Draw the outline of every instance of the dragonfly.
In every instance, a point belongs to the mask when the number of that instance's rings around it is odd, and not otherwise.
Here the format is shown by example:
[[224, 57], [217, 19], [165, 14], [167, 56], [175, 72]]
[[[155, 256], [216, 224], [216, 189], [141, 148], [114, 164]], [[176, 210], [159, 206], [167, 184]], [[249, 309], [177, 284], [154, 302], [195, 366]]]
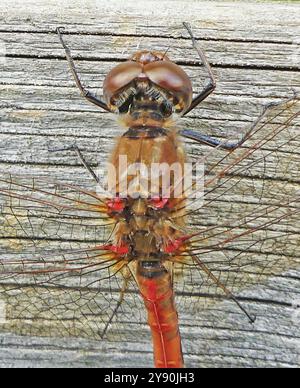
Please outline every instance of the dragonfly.
[[[255, 317], [238, 295], [251, 287], [266, 283], [271, 277], [299, 267], [299, 212], [299, 163], [297, 156], [300, 130], [300, 99], [296, 94], [281, 102], [264, 107], [261, 114], [238, 142], [223, 141], [189, 129], [178, 129], [177, 120], [192, 111], [216, 89], [216, 82], [212, 69], [189, 24], [183, 23], [208, 75], [208, 83], [195, 98], [192, 83], [185, 71], [169, 59], [166, 52], [140, 51], [109, 71], [103, 86], [104, 102], [82, 85], [61, 27], [57, 31], [75, 81], [83, 97], [89, 102], [117, 116], [127, 130], [117, 141], [109, 162], [117, 172], [107, 177], [114, 194], [106, 196], [97, 189], [48, 179], [13, 175], [2, 170], [0, 177], [0, 232], [1, 248], [0, 271], [0, 300], [5, 305], [5, 319], [0, 326], [0, 330], [16, 332], [22, 335], [64, 336], [125, 341], [130, 338], [138, 341], [134, 325], [148, 323], [152, 337], [155, 367], [182, 368], [184, 364], [180, 331], [180, 317], [187, 310], [200, 312], [227, 298], [244, 316], [249, 325], [254, 325]], [[129, 172], [129, 166], [176, 165], [183, 168], [187, 160], [183, 139], [197, 145], [197, 151], [188, 156], [195, 166], [203, 166], [199, 175], [176, 196], [176, 190], [186, 179], [169, 174], [168, 193], [164, 193], [161, 174], [151, 190], [135, 180], [136, 176]], [[73, 146], [54, 152], [74, 151], [98, 187], [101, 183], [98, 174], [88, 165], [80, 148]], [[127, 164], [123, 167], [119, 156], [126, 156]], [[133, 188], [130, 194], [124, 188], [124, 184]], [[194, 189], [195, 197], [189, 198], [190, 189]]]

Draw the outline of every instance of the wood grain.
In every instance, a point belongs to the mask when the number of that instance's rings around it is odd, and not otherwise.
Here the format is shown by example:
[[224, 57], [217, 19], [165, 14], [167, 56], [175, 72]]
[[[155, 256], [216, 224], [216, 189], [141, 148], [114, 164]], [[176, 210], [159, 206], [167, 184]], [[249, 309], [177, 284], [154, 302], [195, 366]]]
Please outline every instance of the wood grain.
[[[68, 69], [63, 50], [55, 33], [55, 27], [66, 26], [66, 41], [71, 48], [84, 84], [101, 95], [102, 82], [108, 70], [138, 48], [170, 49], [168, 55], [184, 67], [191, 77], [195, 91], [205, 83], [205, 75], [186, 32], [182, 29], [182, 20], [190, 22], [213, 67], [218, 83], [216, 93], [179, 123], [181, 127], [198, 130], [222, 139], [237, 140], [247, 130], [267, 103], [281, 101], [293, 95], [294, 90], [300, 92], [300, 44], [297, 38], [300, 31], [300, 4], [281, 2], [262, 3], [201, 1], [176, 0], [172, 1], [127, 1], [123, 4], [117, 0], [106, 1], [38, 2], [32, 0], [11, 2], [2, 0], [0, 8], [0, 48], [5, 46], [6, 56], [0, 58], [1, 121], [0, 138], [0, 170], [27, 176], [47, 177], [88, 187], [92, 183], [73, 153], [49, 153], [49, 148], [60, 148], [76, 142], [84, 152], [89, 162], [94, 166], [108, 157], [116, 137], [123, 132], [111, 116], [86, 103], [79, 95]], [[296, 307], [300, 303], [299, 216], [289, 225], [290, 241], [284, 264], [277, 267], [264, 283], [258, 283], [240, 290], [239, 296], [248, 310], [258, 318], [253, 327], [231, 301], [221, 300], [204, 310], [196, 297], [190, 301], [191, 307], [181, 310], [183, 346], [187, 367], [300, 367], [300, 346], [299, 315]], [[120, 341], [106, 341], [58, 336], [50, 338], [17, 335], [18, 329], [0, 333], [0, 367], [131, 367], [152, 365], [152, 351], [147, 327], [129, 322], [127, 331], [132, 330], [138, 340]], [[272, 188], [283, 193], [299, 189], [300, 171], [299, 137], [290, 142], [271, 158], [267, 189], [271, 194], [265, 198], [272, 204]], [[255, 195], [246, 193], [250, 186], [261, 190], [261, 170], [257, 169], [234, 193], [224, 195], [217, 206], [212, 208], [206, 219], [192, 218], [193, 228], [214, 223], [222, 213], [237, 216], [246, 205], [248, 210], [255, 208]], [[197, 158], [204, 148], [187, 140], [186, 145], [190, 158]], [[283, 225], [278, 223], [269, 228], [269, 233], [277, 233], [283, 230]], [[272, 140], [265, 148], [273, 151], [279, 142]], [[281, 134], [280, 142], [290, 140], [291, 132]], [[7, 246], [1, 245], [0, 259], [6, 255]], [[272, 255], [271, 248], [266, 245], [265, 254]], [[212, 153], [212, 162], [220, 156]]]

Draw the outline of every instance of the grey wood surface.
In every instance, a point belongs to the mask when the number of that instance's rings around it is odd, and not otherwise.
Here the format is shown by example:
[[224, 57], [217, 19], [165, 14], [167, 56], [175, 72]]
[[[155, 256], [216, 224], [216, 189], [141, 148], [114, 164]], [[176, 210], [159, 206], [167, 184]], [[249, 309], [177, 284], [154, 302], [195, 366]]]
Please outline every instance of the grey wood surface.
[[[218, 81], [217, 91], [203, 105], [181, 121], [181, 126], [209, 133], [221, 138], [234, 140], [244, 133], [266, 103], [282, 101], [300, 88], [300, 4], [283, 2], [258, 3], [175, 0], [171, 1], [74, 1], [59, 2], [13, 1], [2, 0], [0, 6], [0, 48], [5, 55], [0, 57], [1, 122], [0, 137], [0, 169], [19, 174], [51, 177], [61, 181], [88, 185], [90, 180], [72, 153], [65, 154], [49, 153], [48, 146], [58, 148], [77, 142], [93, 166], [107, 158], [116, 136], [123, 132], [109, 115], [88, 104], [80, 97], [66, 64], [64, 53], [54, 31], [57, 26], [66, 26], [66, 40], [71, 49], [83, 81], [92, 90], [101, 94], [101, 85], [108, 70], [139, 48], [170, 49], [168, 55], [178, 63], [184, 66], [198, 91], [206, 78], [187, 35], [183, 30], [181, 21], [189, 21], [207, 54]], [[245, 305], [258, 319], [252, 327], [229, 300], [217, 303], [210, 309], [197, 312], [187, 310], [181, 315], [183, 346], [187, 367], [300, 367], [300, 332], [299, 328], [300, 282], [299, 248], [299, 234], [292, 234], [290, 243], [295, 248], [286, 254], [292, 256], [293, 265], [281, 265], [264, 285], [254, 285], [242, 291]], [[0, 367], [131, 367], [152, 365], [151, 339], [142, 337], [137, 341], [97, 341], [84, 338], [21, 336], [12, 331], [0, 333]], [[273, 167], [278, 173], [278, 185], [282, 184], [282, 190], [299, 188], [299, 137], [292, 146], [281, 151], [283, 160], [288, 157], [289, 168], [282, 169], [273, 162]], [[228, 211], [234, 207], [235, 197], [228, 196], [221, 205]], [[187, 146], [190, 156], [198, 153], [200, 148], [188, 141]], [[212, 211], [206, 222], [212, 222], [219, 214]], [[297, 217], [293, 226], [299, 232], [299, 222]], [[146, 329], [137, 328], [137, 338]], [[5, 256], [5, 248], [1, 247], [0, 256]], [[281, 225], [275, 225], [273, 232], [280, 230]]]

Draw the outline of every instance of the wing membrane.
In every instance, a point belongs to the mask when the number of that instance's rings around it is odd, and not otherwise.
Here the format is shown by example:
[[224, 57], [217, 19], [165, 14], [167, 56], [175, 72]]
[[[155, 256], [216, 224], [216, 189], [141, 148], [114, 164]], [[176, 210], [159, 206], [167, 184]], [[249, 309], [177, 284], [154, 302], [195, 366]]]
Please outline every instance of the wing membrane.
[[[99, 339], [106, 333], [109, 325], [111, 334], [116, 338], [117, 333], [124, 331], [122, 323], [129, 320], [129, 313], [139, 302], [134, 282], [127, 280], [124, 262], [114, 254], [104, 251], [100, 248], [108, 239], [115, 224], [103, 211], [103, 202], [95, 193], [86, 191], [78, 187], [42, 180], [14, 177], [2, 172], [0, 179], [0, 196], [1, 210], [0, 233], [0, 267], [1, 299], [6, 307], [6, 321], [2, 328], [23, 334], [53, 336], [63, 335], [80, 336]], [[127, 298], [119, 307], [120, 293], [126, 278], [126, 285]]]
[[[17, 177], [2, 172], [0, 179], [0, 201], [1, 207], [0, 230], [0, 269], [1, 299], [5, 302], [7, 317], [3, 328], [25, 334], [82, 336], [99, 339], [105, 334], [114, 338], [122, 333], [122, 340], [129, 338], [142, 341], [134, 336], [134, 325], [146, 325], [145, 312], [133, 279], [134, 268], [113, 255], [103, 251], [99, 247], [105, 243], [114, 227], [113, 221], [105, 214], [102, 201], [94, 191], [89, 192], [78, 187], [54, 182]], [[219, 149], [212, 151], [205, 148], [198, 149], [194, 161], [205, 160], [205, 201], [201, 207], [196, 199], [191, 201], [187, 209], [194, 235], [191, 249], [180, 254], [172, 263], [178, 308], [182, 314], [197, 312], [203, 308], [210, 308], [217, 299], [226, 296], [220, 284], [238, 296], [246, 290], [286, 271], [299, 268], [299, 182], [299, 124], [300, 108], [298, 98], [277, 107], [273, 107], [248, 137], [247, 141], [239, 148], [229, 153]], [[209, 270], [213, 276], [208, 276], [192, 257], [197, 257]], [[179, 209], [169, 216], [176, 218]]]
[[[222, 150], [210, 151], [193, 159], [205, 161], [205, 189], [204, 202], [191, 201], [188, 213], [192, 218], [193, 243], [190, 254], [186, 252], [177, 258], [178, 274], [176, 282], [178, 293], [184, 295], [178, 306], [184, 310], [193, 301], [195, 311], [205, 307], [217, 297], [226, 296], [221, 286], [213, 279], [217, 279], [225, 288], [235, 295], [239, 295], [255, 285], [264, 284], [274, 276], [279, 276], [289, 271], [300, 267], [299, 251], [300, 239], [300, 174], [299, 170], [300, 120], [300, 103], [298, 98], [271, 108], [260, 122], [256, 126], [243, 146], [229, 153]], [[212, 273], [209, 277], [190, 256], [195, 255]], [[203, 298], [190, 298], [191, 295], [203, 295]], [[195, 233], [196, 228], [200, 231]]]

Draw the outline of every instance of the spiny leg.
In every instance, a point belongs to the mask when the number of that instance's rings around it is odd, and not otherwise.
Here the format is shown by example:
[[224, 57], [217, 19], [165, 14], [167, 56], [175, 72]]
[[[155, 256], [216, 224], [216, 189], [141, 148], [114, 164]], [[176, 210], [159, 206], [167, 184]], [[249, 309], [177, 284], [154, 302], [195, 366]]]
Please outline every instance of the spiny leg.
[[70, 151], [76, 152], [82, 164], [94, 180], [95, 180], [99, 185], [100, 181], [96, 174], [90, 166], [84, 157], [81, 151], [77, 145], [72, 145], [67, 147], [59, 149], [50, 149], [49, 147], [48, 151], [52, 153], [56, 152], [59, 153], [63, 152]]
[[213, 138], [209, 136], [203, 135], [200, 133], [195, 132], [191, 130], [183, 130], [179, 132], [181, 136], [194, 140], [199, 143], [202, 144], [208, 145], [215, 148], [221, 148], [227, 150], [234, 150], [239, 147], [242, 146], [249, 137], [254, 129], [255, 129], [258, 123], [262, 120], [269, 108], [269, 106], [266, 106], [263, 111], [261, 115], [258, 118], [252, 125], [251, 127], [239, 142], [233, 143], [223, 142]]
[[122, 304], [124, 300], [126, 291], [128, 287], [128, 283], [131, 278], [131, 273], [129, 269], [125, 269], [126, 273], [124, 275], [123, 284], [121, 289], [120, 290], [120, 295], [118, 301], [109, 318], [109, 319], [106, 324], [102, 333], [101, 334], [101, 338], [103, 339], [106, 333], [114, 318]]
[[[260, 115], [251, 126], [250, 128], [242, 138], [239, 142], [233, 143], [224, 142], [191, 130], [183, 130], [179, 131], [180, 135], [186, 138], [192, 139], [201, 144], [204, 144], [216, 148], [221, 148], [230, 151], [232, 151], [242, 146], [249, 138], [257, 126], [260, 122], [265, 116], [269, 109], [278, 106], [279, 106], [283, 103], [281, 102], [277, 103], [271, 103], [265, 106], [261, 114]], [[285, 102], [293, 101], [293, 98], [292, 98]]]
[[70, 49], [69, 48], [65, 43], [62, 36], [62, 31], [63, 29], [64, 28], [60, 27], [56, 30], [59, 37], [61, 43], [65, 51], [67, 60], [71, 71], [75, 80], [76, 84], [80, 91], [83, 97], [89, 101], [90, 102], [100, 107], [105, 110], [110, 112], [110, 110], [106, 103], [102, 101], [99, 99], [85, 88], [83, 86], [81, 82], [75, 67], [74, 61], [71, 55]]
[[190, 35], [192, 40], [193, 46], [195, 48], [199, 55], [204, 66], [208, 73], [209, 78], [209, 82], [208, 84], [204, 89], [198, 96], [194, 98], [190, 106], [187, 111], [184, 112], [183, 116], [190, 112], [192, 110], [197, 106], [204, 100], [215, 90], [216, 86], [216, 81], [212, 71], [212, 69], [207, 59], [205, 54], [197, 42], [195, 37], [192, 32], [191, 27], [188, 23], [184, 22], [183, 24], [185, 28], [186, 28]]
[[185, 138], [191, 139], [197, 142], [198, 143], [210, 146], [216, 148], [220, 148], [228, 150], [233, 150], [238, 147], [238, 143], [225, 143], [209, 136], [204, 135], [191, 130], [183, 130], [178, 133]]

